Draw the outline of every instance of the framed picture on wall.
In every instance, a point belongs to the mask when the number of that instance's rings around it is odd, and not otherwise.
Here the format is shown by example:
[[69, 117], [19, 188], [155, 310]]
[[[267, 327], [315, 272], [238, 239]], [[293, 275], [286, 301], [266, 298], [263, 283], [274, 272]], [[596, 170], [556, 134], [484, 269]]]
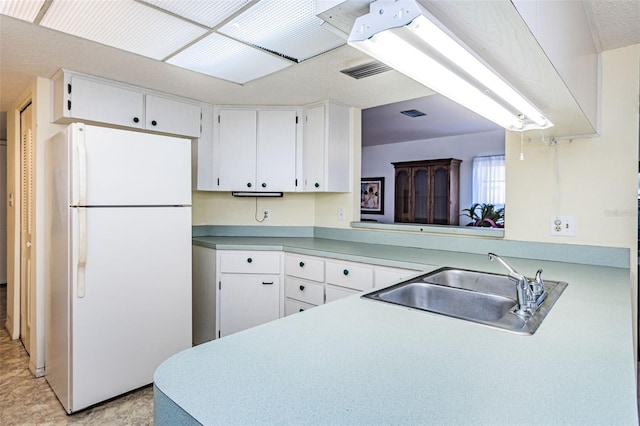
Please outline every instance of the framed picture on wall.
[[366, 178], [362, 177], [361, 180], [361, 214], [384, 214], [384, 177]]

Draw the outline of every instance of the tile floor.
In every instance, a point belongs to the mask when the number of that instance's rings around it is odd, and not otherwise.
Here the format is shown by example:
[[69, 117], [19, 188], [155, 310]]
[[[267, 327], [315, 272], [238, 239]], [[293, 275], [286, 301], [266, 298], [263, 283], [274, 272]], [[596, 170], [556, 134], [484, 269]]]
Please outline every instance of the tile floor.
[[64, 410], [44, 378], [34, 378], [28, 368], [29, 358], [19, 339], [12, 341], [4, 326], [6, 318], [6, 285], [1, 285], [0, 291], [0, 426], [43, 425], [153, 425], [153, 388], [149, 386], [115, 399], [69, 416]]

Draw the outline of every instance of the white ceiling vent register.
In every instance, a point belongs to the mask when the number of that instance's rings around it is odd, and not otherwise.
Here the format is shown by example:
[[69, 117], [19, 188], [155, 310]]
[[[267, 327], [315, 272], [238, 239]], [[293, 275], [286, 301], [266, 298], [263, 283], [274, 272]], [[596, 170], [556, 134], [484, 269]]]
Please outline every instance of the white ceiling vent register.
[[540, 111], [485, 65], [482, 61], [459, 42], [420, 5], [415, 0], [400, 0], [393, 2], [380, 0], [370, 4], [370, 13], [356, 19], [349, 38], [349, 44], [465, 107], [509, 130], [545, 129], [553, 125]]
[[99, 43], [239, 84], [245, 84], [345, 44], [345, 39], [322, 25], [323, 21], [316, 16], [316, 0], [210, 0], [0, 0], [0, 13]]

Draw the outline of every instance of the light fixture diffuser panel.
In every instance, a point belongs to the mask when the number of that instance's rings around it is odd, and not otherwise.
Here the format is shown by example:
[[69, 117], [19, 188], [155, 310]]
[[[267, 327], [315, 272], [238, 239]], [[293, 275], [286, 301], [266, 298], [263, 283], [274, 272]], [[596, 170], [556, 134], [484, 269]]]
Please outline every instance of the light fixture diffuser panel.
[[235, 13], [250, 2], [250, 0], [219, 0], [213, 1], [191, 0], [184, 0], [180, 1], [172, 0], [145, 0], [145, 2], [210, 28], [214, 27], [227, 18]]
[[291, 66], [291, 62], [261, 51], [221, 35], [213, 33], [184, 50], [165, 62], [187, 69], [240, 84], [245, 83]]
[[0, 14], [9, 16], [26, 21], [33, 22], [37, 16], [45, 1], [46, 0], [0, 0]]
[[316, 6], [316, 0], [291, 0], [286, 2], [269, 0], [263, 0], [222, 27], [219, 32], [241, 41], [284, 56], [298, 62], [320, 54], [345, 44], [345, 39], [322, 27], [324, 21], [315, 16]]
[[41, 22], [43, 26], [110, 46], [159, 60], [168, 56], [204, 34], [206, 29], [132, 0], [104, 1], [69, 0], [54, 0]]

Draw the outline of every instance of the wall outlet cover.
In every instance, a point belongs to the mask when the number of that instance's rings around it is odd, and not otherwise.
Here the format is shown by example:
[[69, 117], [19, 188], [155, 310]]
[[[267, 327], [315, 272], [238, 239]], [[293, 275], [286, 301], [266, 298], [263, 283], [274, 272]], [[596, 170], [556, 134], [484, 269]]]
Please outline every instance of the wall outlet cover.
[[575, 217], [571, 216], [552, 216], [550, 222], [550, 235], [555, 236], [575, 236], [576, 229], [575, 228]]

